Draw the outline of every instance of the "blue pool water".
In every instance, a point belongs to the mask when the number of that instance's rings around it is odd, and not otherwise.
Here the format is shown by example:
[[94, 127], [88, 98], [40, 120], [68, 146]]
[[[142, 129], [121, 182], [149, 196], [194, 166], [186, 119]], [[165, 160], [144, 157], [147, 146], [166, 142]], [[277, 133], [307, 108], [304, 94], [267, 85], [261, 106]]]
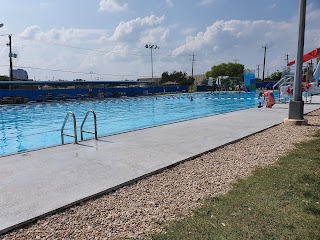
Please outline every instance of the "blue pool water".
[[[256, 107], [259, 101], [256, 93], [199, 93], [196, 94], [165, 95], [161, 96], [108, 99], [87, 101], [59, 102], [42, 103], [10, 106], [0, 106], [0, 156], [42, 148], [61, 144], [61, 138], [60, 131], [65, 117], [68, 111], [74, 112], [77, 119], [77, 129], [79, 130], [84, 117], [87, 111], [91, 109], [95, 111], [97, 116], [98, 136], [104, 136], [149, 127], [224, 113], [244, 109]], [[93, 131], [93, 116], [89, 115], [85, 125], [84, 129]], [[65, 132], [72, 134], [73, 125], [71, 116], [66, 125]], [[93, 138], [93, 135], [84, 133], [84, 139]], [[69, 143], [75, 140], [69, 137], [65, 137], [65, 142]], [[189, 101], [192, 95], [193, 101]], [[80, 135], [78, 130], [78, 136], [80, 141]]]

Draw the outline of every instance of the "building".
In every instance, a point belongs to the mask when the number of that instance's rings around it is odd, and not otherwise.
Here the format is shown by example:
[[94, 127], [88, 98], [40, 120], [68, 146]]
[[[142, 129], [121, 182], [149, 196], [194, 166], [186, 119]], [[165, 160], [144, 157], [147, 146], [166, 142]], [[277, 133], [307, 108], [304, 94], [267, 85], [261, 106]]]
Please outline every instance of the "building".
[[179, 84], [177, 82], [173, 81], [170, 81], [166, 82], [162, 85], [165, 86], [178, 86]]
[[200, 75], [195, 75], [193, 76], [195, 80], [194, 83], [195, 87], [196, 86], [202, 85], [202, 82], [205, 78], [206, 80], [206, 78], [205, 74], [198, 74]]
[[27, 71], [26, 71], [22, 69], [17, 69], [12, 71], [14, 80], [18, 80], [22, 81], [20, 80], [24, 81], [28, 80], [28, 75]]
[[147, 82], [152, 83], [153, 81], [155, 85], [158, 86], [161, 80], [161, 76], [160, 78], [158, 77], [154, 77], [153, 79], [151, 78], [140, 78], [136, 80], [139, 82]]

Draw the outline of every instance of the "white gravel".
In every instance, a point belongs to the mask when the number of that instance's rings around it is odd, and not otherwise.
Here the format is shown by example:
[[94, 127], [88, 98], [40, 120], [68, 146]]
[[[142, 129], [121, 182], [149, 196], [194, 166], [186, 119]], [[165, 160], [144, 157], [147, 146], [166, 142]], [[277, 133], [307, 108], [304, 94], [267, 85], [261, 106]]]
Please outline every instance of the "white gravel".
[[247, 177], [256, 167], [263, 167], [274, 163], [278, 158], [294, 147], [293, 143], [310, 140], [320, 125], [320, 109], [306, 116], [310, 124], [306, 126], [290, 126], [282, 124], [251, 136], [186, 162], [175, 167], [137, 182], [94, 200], [88, 201], [65, 211], [45, 218], [25, 228], [14, 231], [0, 238], [9, 239], [109, 239], [129, 238], [138, 239], [148, 238], [148, 234], [162, 231], [165, 224], [172, 220], [180, 219], [192, 212], [190, 211], [201, 204], [201, 200], [207, 197], [226, 193], [237, 179]]

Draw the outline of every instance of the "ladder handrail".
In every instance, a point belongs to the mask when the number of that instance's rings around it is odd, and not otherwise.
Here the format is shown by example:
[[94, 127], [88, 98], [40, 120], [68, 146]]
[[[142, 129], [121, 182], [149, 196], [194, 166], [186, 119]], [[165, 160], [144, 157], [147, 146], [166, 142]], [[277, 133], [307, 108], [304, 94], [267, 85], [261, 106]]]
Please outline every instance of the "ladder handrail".
[[294, 77], [289, 76], [291, 77], [287, 77], [284, 81], [284, 82], [280, 84], [279, 88], [288, 82], [288, 80], [290, 80]]
[[[75, 139], [75, 144], [77, 144], [78, 143], [77, 138], [76, 120], [75, 114], [73, 112], [69, 111], [66, 116], [63, 124], [61, 130], [61, 134], [62, 146], [64, 143], [64, 136], [74, 137]], [[64, 128], [66, 124], [70, 114], [71, 116], [72, 114], [74, 126], [74, 135], [64, 133]]]
[[279, 80], [279, 81], [272, 86], [273, 88], [273, 90], [276, 86], [281, 85], [283, 85], [286, 81], [287, 83], [287, 80], [295, 76], [291, 75], [287, 75], [283, 77]]
[[279, 81], [272, 86], [273, 89], [283, 81], [284, 81], [285, 77], [282, 77]]
[[[279, 84], [278, 88], [279, 92], [278, 90], [278, 97], [280, 103], [280, 94], [281, 96], [280, 90], [283, 85], [287, 84], [287, 82], [291, 80], [293, 77], [294, 76], [288, 75], [284, 77], [279, 80], [274, 86], [277, 84]], [[285, 99], [284, 102], [285, 103], [286, 103]], [[281, 83], [279, 82], [282, 81]]]
[[[89, 110], [89, 112], [88, 110], [83, 121], [80, 128], [81, 137], [81, 141], [83, 141], [83, 132], [84, 132], [88, 133], [93, 134], [95, 135], [95, 139], [98, 140], [97, 133], [96, 115], [96, 114], [93, 110]], [[83, 127], [87, 118], [90, 112], [91, 113], [92, 113], [94, 117], [94, 132], [89, 131], [85, 130], [83, 130]]]

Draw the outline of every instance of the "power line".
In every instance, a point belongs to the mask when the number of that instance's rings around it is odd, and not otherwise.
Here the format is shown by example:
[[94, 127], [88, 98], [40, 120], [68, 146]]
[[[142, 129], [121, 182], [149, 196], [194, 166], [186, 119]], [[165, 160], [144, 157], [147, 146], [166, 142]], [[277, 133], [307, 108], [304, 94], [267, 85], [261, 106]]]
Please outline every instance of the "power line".
[[[99, 49], [95, 49], [80, 47], [73, 46], [65, 44], [51, 42], [45, 41], [36, 40], [30, 39], [18, 35], [16, 36], [22, 39], [38, 43], [40, 43], [57, 46], [69, 48], [81, 50], [90, 51], [106, 53], [116, 53], [125, 55], [129, 55], [129, 54], [124, 52], [108, 51]], [[131, 53], [130, 54], [130, 55], [139, 56], [149, 56], [144, 54]]]
[[[70, 73], [77, 74], [84, 74], [89, 75], [92, 73], [90, 72], [83, 72], [79, 71], [63, 70], [57, 69], [41, 68], [37, 67], [21, 66], [16, 66], [14, 67], [20, 68], [24, 68], [36, 70], [40, 70], [56, 72]], [[138, 76], [140, 75], [126, 74], [121, 74], [103, 73], [94, 73], [95, 75], [106, 76]], [[2, 67], [6, 67], [10, 65], [8, 65], [0, 65]]]
[[[62, 47], [64, 47], [73, 49], [89, 51], [105, 53], [112, 53], [126, 55], [127, 55], [139, 56], [144, 57], [149, 55], [137, 53], [130, 53], [114, 51], [110, 51], [98, 49], [87, 48], [83, 47], [79, 47], [66, 44], [50, 42], [48, 41], [37, 40], [31, 39], [17, 35], [14, 35], [17, 37], [24, 40], [31, 41], [36, 43], [40, 43], [57, 46]], [[178, 56], [174, 56], [170, 53], [171, 54], [157, 54], [155, 55], [162, 56], [175, 58], [177, 57], [181, 57], [180, 55]]]

